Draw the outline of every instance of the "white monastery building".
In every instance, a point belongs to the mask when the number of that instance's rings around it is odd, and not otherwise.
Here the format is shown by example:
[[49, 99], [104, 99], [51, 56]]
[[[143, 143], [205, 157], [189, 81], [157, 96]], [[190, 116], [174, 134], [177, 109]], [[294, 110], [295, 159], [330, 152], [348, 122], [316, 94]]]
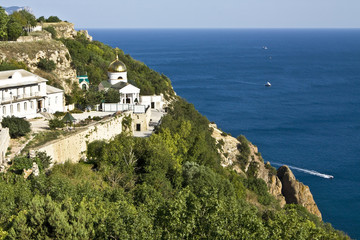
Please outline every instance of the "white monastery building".
[[137, 87], [129, 83], [128, 82], [126, 65], [122, 62], [118, 58], [110, 64], [108, 70], [108, 80], [100, 83], [98, 87], [99, 91], [103, 90], [106, 91], [111, 88], [115, 89], [119, 91], [120, 95], [119, 103], [113, 104], [102, 104], [103, 108], [103, 111], [122, 111], [131, 110], [139, 113], [144, 112], [149, 107], [152, 109], [162, 110], [164, 104], [162, 95], [146, 96], [140, 96], [140, 89]]
[[36, 117], [38, 113], [45, 112], [54, 113], [57, 111], [64, 111], [64, 91], [46, 84], [47, 80], [41, 77], [22, 69], [12, 70], [0, 72], [0, 119], [7, 116], [12, 116], [30, 118]]

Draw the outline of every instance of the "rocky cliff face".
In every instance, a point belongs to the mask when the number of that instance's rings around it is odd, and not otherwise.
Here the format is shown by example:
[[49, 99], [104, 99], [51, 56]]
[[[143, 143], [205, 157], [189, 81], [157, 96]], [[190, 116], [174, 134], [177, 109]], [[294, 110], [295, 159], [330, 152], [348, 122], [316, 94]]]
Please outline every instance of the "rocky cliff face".
[[[54, 81], [58, 85], [62, 86], [66, 93], [70, 92], [70, 87], [72, 83], [77, 81], [76, 76], [76, 71], [72, 68], [71, 63], [71, 57], [68, 50], [64, 44], [59, 41], [53, 40], [49, 40], [45, 41], [23, 42], [0, 42], [0, 61], [13, 59], [17, 61], [23, 62], [29, 67], [31, 71], [47, 79]], [[45, 58], [54, 61], [56, 65], [56, 69], [51, 73], [47, 73], [42, 71], [37, 68], [37, 64], [41, 58]]]
[[243, 167], [240, 167], [238, 163], [238, 155], [242, 154], [239, 150], [242, 143], [233, 137], [225, 134], [217, 128], [215, 124], [210, 124], [210, 126], [213, 130], [212, 136], [216, 139], [217, 143], [221, 143], [221, 149], [219, 150], [222, 160], [222, 167], [231, 167], [240, 174], [246, 177], [250, 171], [257, 178], [263, 179], [268, 184], [269, 193], [279, 200], [280, 206], [282, 207], [286, 204], [294, 203], [302, 205], [310, 212], [321, 218], [321, 214], [316, 204], [310, 191], [309, 187], [297, 181], [295, 177], [289, 168], [285, 166], [282, 167], [277, 171], [270, 166], [270, 162], [265, 164], [258, 151], [257, 147], [250, 143], [248, 143], [250, 149], [248, 158]]
[[61, 22], [57, 23], [43, 23], [42, 28], [43, 26], [43, 29], [48, 27], [52, 27], [55, 29], [57, 34], [57, 38], [73, 38], [77, 35], [77, 31], [74, 28], [74, 24], [66, 22]]
[[321, 214], [316, 204], [310, 191], [309, 187], [298, 181], [296, 179], [294, 175], [288, 166], [282, 166], [277, 170], [277, 175], [280, 180], [282, 184], [282, 193], [286, 199], [286, 203], [290, 204], [292, 203], [299, 204], [303, 206], [311, 213], [321, 218]]
[[89, 35], [87, 30], [82, 30], [76, 31], [74, 28], [74, 24], [67, 22], [61, 22], [57, 23], [43, 23], [42, 27], [45, 28], [49, 27], [53, 27], [56, 31], [57, 35], [57, 38], [67, 38], [74, 39], [77, 35], [78, 33], [82, 34], [90, 41], [92, 41], [92, 36]]

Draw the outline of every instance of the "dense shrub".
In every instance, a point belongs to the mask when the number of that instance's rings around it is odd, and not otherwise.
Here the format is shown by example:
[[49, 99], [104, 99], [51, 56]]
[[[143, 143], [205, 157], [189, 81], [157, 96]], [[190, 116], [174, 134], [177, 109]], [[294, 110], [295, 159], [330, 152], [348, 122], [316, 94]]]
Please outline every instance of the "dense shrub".
[[116, 103], [120, 102], [120, 94], [118, 90], [114, 89], [110, 89], [104, 94], [105, 98], [105, 102], [108, 103]]
[[56, 69], [56, 65], [54, 61], [44, 58], [42, 58], [42, 60], [41, 58], [37, 64], [37, 67], [47, 72], [50, 72]]
[[65, 125], [63, 121], [57, 118], [56, 118], [49, 120], [49, 126], [51, 130], [55, 130], [57, 128], [63, 128]]
[[250, 154], [251, 153], [250, 149], [249, 142], [246, 138], [245, 136], [241, 135], [237, 137], [237, 139], [240, 143], [237, 147], [240, 153], [237, 157], [237, 159], [241, 167], [244, 169], [244, 166], [248, 163]]
[[33, 164], [33, 160], [25, 156], [17, 156], [12, 160], [12, 164], [10, 170], [17, 171], [15, 172], [22, 173], [23, 169], [29, 169], [31, 168]]
[[13, 70], [20, 69], [24, 69], [28, 71], [30, 71], [30, 70], [24, 62], [19, 62], [12, 59], [8, 61], [2, 61], [0, 64], [0, 71]]
[[50, 26], [43, 29], [44, 30], [48, 32], [51, 33], [52, 38], [55, 39], [57, 37], [57, 33], [54, 27]]
[[67, 113], [63, 112], [60, 112], [58, 111], [54, 113], [54, 116], [57, 118], [62, 117]]
[[61, 20], [56, 16], [50, 16], [50, 17], [46, 19], [46, 22], [52, 23], [61, 22]]
[[2, 123], [1, 122], [3, 128], [9, 128], [9, 131], [11, 138], [15, 138], [19, 137], [24, 136], [31, 131], [30, 124], [27, 120], [13, 116], [9, 117], [7, 117], [3, 118]]

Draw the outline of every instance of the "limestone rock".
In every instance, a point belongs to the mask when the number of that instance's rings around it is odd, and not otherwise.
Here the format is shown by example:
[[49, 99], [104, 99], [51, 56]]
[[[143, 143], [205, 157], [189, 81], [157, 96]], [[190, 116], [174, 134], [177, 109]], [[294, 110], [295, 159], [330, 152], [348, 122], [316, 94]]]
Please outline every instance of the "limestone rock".
[[294, 175], [288, 166], [283, 166], [278, 169], [277, 174], [282, 184], [282, 193], [284, 196], [287, 204], [296, 203], [294, 204], [299, 204], [303, 206], [311, 213], [317, 216], [321, 219], [322, 217], [320, 212], [316, 204], [310, 191], [309, 187], [298, 181], [296, 179]]
[[33, 164], [32, 169], [31, 169], [34, 176], [39, 176], [40, 173], [39, 168], [36, 162], [33, 162]]
[[285, 206], [286, 202], [285, 198], [282, 194], [282, 184], [279, 178], [278, 177], [273, 175], [273, 177], [272, 175], [268, 184], [269, 186], [269, 193], [274, 196], [279, 200], [279, 203], [281, 207]]
[[53, 27], [55, 30], [57, 34], [57, 38], [71, 38], [73, 39], [76, 35], [77, 37], [77, 32], [74, 28], [74, 24], [73, 23], [65, 22], [59, 22], [57, 23], [43, 23], [43, 29], [49, 27]]
[[30, 35], [28, 36], [21, 36], [15, 41], [20, 42], [28, 42], [41, 41], [52, 40], [51, 33], [50, 33], [46, 31], [40, 31], [38, 32], [30, 33]]
[[281, 183], [277, 176], [271, 176], [271, 175], [265, 165], [258, 152], [258, 148], [249, 142], [250, 152], [249, 159], [243, 171], [238, 164], [234, 164], [237, 162], [237, 155], [239, 155], [238, 145], [241, 144], [237, 139], [229, 135], [223, 134], [223, 132], [217, 128], [216, 124], [210, 124], [209, 127], [213, 129], [212, 136], [216, 141], [217, 143], [221, 143], [222, 145], [221, 149], [218, 150], [222, 160], [221, 165], [224, 167], [230, 167], [239, 174], [243, 175], [245, 178], [251, 164], [255, 164], [257, 167], [254, 177], [263, 179], [267, 184], [269, 188], [269, 193], [273, 195], [277, 199], [278, 199], [281, 207], [285, 206], [285, 199], [282, 195], [281, 190]]
[[[69, 52], [65, 45], [62, 42], [53, 40], [46, 40], [48, 41], [25, 42], [0, 42], [0, 60], [13, 59], [17, 61], [23, 62], [29, 67], [30, 71], [46, 79], [53, 79], [64, 88], [65, 93], [69, 93], [71, 91], [71, 87], [72, 83], [77, 82], [76, 74], [76, 70], [71, 66], [71, 57]], [[45, 72], [37, 68], [37, 64], [41, 58], [46, 58], [46, 59], [54, 61], [56, 65], [56, 69], [50, 73]]]
[[25, 170], [27, 169], [23, 169], [24, 177], [24, 179], [26, 179], [32, 174], [33, 170], [31, 169]]
[[88, 31], [86, 30], [79, 30], [78, 33], [82, 34], [90, 41], [94, 40], [93, 39], [93, 37], [89, 35]]

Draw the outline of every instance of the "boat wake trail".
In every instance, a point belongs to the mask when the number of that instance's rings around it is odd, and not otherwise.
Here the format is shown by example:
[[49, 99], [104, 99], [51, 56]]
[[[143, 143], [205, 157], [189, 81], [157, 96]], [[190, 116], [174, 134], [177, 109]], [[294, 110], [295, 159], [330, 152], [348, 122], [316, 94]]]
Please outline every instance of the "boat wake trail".
[[310, 170], [296, 167], [285, 164], [277, 163], [271, 163], [274, 165], [280, 166], [287, 165], [289, 168], [302, 172], [316, 176], [328, 179], [330, 179], [334, 178], [334, 176], [326, 174], [320, 173], [314, 170]]
[[249, 82], [240, 81], [236, 81], [236, 83], [244, 84], [253, 85], [261, 86], [261, 84]]

